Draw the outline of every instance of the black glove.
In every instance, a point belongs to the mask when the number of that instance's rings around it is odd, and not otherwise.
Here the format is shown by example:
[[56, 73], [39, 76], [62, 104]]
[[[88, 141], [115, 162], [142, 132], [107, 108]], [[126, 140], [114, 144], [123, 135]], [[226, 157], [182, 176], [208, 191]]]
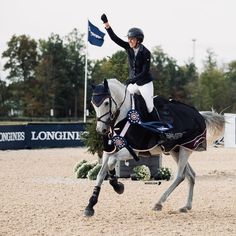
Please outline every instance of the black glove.
[[102, 14], [101, 19], [102, 20], [104, 24], [108, 22], [107, 16], [104, 14]]

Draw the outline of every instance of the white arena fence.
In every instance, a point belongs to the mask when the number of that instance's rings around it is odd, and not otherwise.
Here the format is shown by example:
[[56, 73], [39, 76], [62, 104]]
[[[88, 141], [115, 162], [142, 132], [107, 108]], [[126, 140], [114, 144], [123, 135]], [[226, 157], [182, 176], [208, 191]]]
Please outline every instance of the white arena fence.
[[226, 122], [225, 126], [224, 141], [224, 146], [227, 147], [236, 147], [236, 114], [230, 113], [226, 113], [224, 114]]

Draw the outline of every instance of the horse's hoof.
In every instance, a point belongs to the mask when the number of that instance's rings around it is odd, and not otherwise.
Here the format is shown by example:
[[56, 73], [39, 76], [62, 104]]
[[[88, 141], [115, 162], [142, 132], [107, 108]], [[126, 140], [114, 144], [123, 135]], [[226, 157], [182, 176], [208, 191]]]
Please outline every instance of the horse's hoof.
[[113, 187], [115, 191], [119, 194], [122, 194], [124, 191], [124, 184], [120, 182], [118, 182], [118, 184], [114, 186]]
[[160, 204], [155, 204], [155, 205], [152, 210], [157, 211], [161, 211], [162, 209], [162, 205]]
[[183, 213], [187, 213], [189, 209], [187, 207], [183, 207], [179, 209], [179, 212]]
[[94, 211], [95, 212], [93, 208], [87, 207], [86, 206], [84, 213], [84, 214], [86, 217], [90, 217], [94, 215]]

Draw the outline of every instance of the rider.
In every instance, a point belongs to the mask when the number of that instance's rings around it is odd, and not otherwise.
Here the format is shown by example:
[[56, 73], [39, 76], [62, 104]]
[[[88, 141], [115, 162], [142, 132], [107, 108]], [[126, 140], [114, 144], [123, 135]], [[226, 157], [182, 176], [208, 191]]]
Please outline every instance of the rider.
[[150, 72], [150, 66], [151, 54], [149, 50], [142, 44], [144, 37], [143, 31], [138, 28], [133, 28], [129, 29], [127, 36], [128, 38], [128, 42], [124, 41], [117, 36], [113, 31], [108, 21], [107, 17], [104, 13], [101, 18], [108, 33], [110, 37], [114, 42], [120, 46], [125, 49], [128, 55], [129, 67], [129, 78], [126, 82], [128, 91], [132, 94], [136, 93], [141, 94], [145, 101], [147, 109], [151, 116], [153, 120], [157, 120], [159, 118], [156, 110], [153, 103], [153, 94], [154, 90], [153, 85], [153, 78]]

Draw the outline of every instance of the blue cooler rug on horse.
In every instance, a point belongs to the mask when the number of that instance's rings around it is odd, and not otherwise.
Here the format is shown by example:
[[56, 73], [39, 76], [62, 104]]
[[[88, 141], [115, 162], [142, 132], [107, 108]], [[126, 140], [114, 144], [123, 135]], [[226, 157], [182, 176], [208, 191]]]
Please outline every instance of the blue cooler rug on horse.
[[[173, 149], [177, 151], [179, 146], [183, 146], [189, 149], [199, 151], [206, 150], [206, 126], [204, 118], [202, 116], [195, 108], [180, 102], [173, 100], [168, 100], [160, 96], [156, 96], [154, 99], [155, 106], [159, 114], [160, 120], [155, 122], [157, 124], [162, 124], [166, 127], [171, 127], [162, 132], [159, 130], [155, 131], [155, 123], [150, 120], [149, 115], [146, 109], [145, 103], [141, 96], [135, 94], [135, 108], [140, 115], [141, 123], [131, 124], [124, 136], [124, 138], [129, 146], [133, 148], [134, 150], [143, 151], [151, 149], [157, 145], [161, 146], [164, 152], [168, 152]], [[114, 128], [117, 137], [119, 136], [127, 122], [127, 118], [119, 122]], [[150, 127], [154, 127], [151, 130]]]

